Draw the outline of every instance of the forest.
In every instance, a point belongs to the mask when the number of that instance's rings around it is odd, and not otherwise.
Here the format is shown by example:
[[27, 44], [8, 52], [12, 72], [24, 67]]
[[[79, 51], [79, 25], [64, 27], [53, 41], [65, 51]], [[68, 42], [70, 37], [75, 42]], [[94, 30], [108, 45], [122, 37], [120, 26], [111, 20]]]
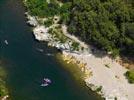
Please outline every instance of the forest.
[[[55, 15], [61, 16], [61, 20], [60, 23], [65, 24], [68, 26], [68, 30], [70, 34], [74, 34], [76, 36], [81, 40], [86, 42], [86, 43], [94, 46], [98, 48], [99, 49], [103, 50], [110, 54], [114, 56], [123, 55], [130, 57], [133, 57], [134, 53], [134, 1], [132, 0], [52, 0], [48, 3], [49, 0], [28, 0], [26, 1], [26, 5], [29, 10], [29, 12], [31, 15], [43, 17], [51, 17]], [[63, 3], [61, 7], [59, 3]]]
[[132, 3], [123, 1], [124, 0], [74, 0], [73, 4], [72, 5], [71, 18], [68, 24], [69, 26], [69, 32], [76, 35], [77, 36], [82, 40], [90, 44], [92, 44], [101, 49], [111, 53], [114, 56], [116, 56], [120, 54], [124, 54], [128, 56], [134, 55], [134, 11]]

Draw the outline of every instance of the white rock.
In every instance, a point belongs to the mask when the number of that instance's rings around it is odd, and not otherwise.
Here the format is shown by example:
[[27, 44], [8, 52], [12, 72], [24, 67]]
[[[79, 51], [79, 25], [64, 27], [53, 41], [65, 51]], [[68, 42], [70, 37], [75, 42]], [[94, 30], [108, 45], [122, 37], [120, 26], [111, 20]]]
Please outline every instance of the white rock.
[[25, 14], [27, 15], [27, 16], [28, 21], [26, 22], [32, 26], [34, 26], [34, 27], [38, 25], [38, 23], [35, 16], [31, 16], [26, 12]]
[[36, 39], [40, 41], [49, 41], [51, 37], [49, 33], [48, 35], [48, 28], [46, 28], [43, 26], [36, 26], [38, 27], [34, 28], [33, 32], [35, 36]]

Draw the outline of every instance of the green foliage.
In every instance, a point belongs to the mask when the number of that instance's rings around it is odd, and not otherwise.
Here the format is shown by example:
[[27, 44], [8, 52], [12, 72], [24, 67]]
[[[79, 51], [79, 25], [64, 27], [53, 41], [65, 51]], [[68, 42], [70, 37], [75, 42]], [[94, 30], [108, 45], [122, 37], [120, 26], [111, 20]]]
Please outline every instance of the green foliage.
[[26, 6], [28, 9], [30, 13], [31, 14], [35, 16], [39, 16], [42, 17], [47, 16], [45, 17], [49, 16], [53, 16], [59, 14], [59, 10], [60, 8], [57, 2], [55, 2], [55, 0], [52, 1], [54, 2], [47, 3], [47, 1], [45, 0], [27, 0], [26, 2]]
[[72, 3], [70, 2], [66, 2], [68, 3], [65, 3], [61, 6], [60, 11], [61, 19], [62, 23], [68, 23], [68, 22], [70, 19], [70, 12]]
[[101, 92], [102, 90], [102, 86], [99, 86], [96, 90], [96, 92]]
[[[126, 23], [130, 23], [131, 24], [134, 19], [132, 18], [134, 18], [132, 14], [133, 8], [130, 8], [130, 5], [128, 5], [122, 0], [78, 0], [74, 0], [72, 7], [71, 15], [70, 20], [69, 27], [68, 29], [70, 33], [74, 34], [80, 38], [81, 39], [88, 43], [91, 43], [99, 48], [108, 52], [111, 52], [113, 56], [116, 56], [120, 54], [121, 53], [125, 52], [126, 54], [130, 53], [134, 55], [133, 49], [131, 48], [128, 49], [130, 50], [126, 49], [131, 46], [134, 45], [134, 40], [133, 38], [127, 35], [132, 35], [133, 26], [130, 30], [130, 26], [127, 25], [125, 26]], [[127, 28], [127, 30], [124, 29]]]
[[75, 50], [79, 50], [79, 44], [80, 43], [74, 42], [72, 44], [72, 49]]
[[130, 70], [132, 71], [127, 71], [125, 74], [125, 75], [127, 78], [129, 82], [130, 83], [134, 83], [134, 70]]
[[4, 96], [8, 94], [8, 91], [6, 87], [4, 86], [6, 86], [4, 80], [4, 79], [6, 76], [6, 74], [3, 68], [1, 66], [0, 68], [0, 97]]
[[53, 23], [53, 19], [52, 18], [48, 18], [45, 22], [44, 20], [44, 25], [47, 27], [51, 26]]
[[61, 42], [61, 43], [65, 43], [67, 41], [67, 37], [63, 35], [61, 30], [60, 30], [58, 26], [56, 29], [52, 29], [48, 31], [53, 35], [55, 40]]
[[55, 15], [60, 15], [62, 16], [64, 21], [68, 20], [70, 18], [68, 18], [71, 5], [71, 2], [66, 1], [62, 1], [67, 3], [64, 3], [60, 8], [59, 2], [58, 4], [57, 0], [50, 0], [50, 3], [47, 2], [47, 0], [27, 0], [25, 4], [29, 11], [31, 15], [42, 17], [51, 17]]
[[0, 97], [3, 96], [7, 95], [8, 93], [3, 80], [0, 79]]
[[126, 23], [125, 26], [125, 32], [128, 37], [132, 39], [134, 39], [134, 23]]
[[[134, 1], [132, 0], [50, 0], [50, 3], [47, 2], [47, 0], [26, 0], [26, 5], [29, 11], [32, 15], [43, 17], [53, 17], [54, 15], [58, 15], [62, 17], [60, 21], [61, 25], [63, 23], [68, 25], [68, 31], [72, 34], [76, 35], [77, 36], [82, 40], [86, 42], [94, 45], [100, 49], [104, 50], [111, 53], [114, 57], [120, 54], [124, 54], [128, 56], [133, 56], [134, 54], [134, 5]], [[49, 26], [51, 23], [51, 21], [44, 23]], [[63, 4], [61, 7], [59, 4], [59, 2]]]
[[134, 54], [134, 23], [127, 23], [125, 24], [125, 28], [124, 32], [125, 30], [125, 35], [123, 48], [122, 51], [123, 53], [129, 56], [133, 56]]

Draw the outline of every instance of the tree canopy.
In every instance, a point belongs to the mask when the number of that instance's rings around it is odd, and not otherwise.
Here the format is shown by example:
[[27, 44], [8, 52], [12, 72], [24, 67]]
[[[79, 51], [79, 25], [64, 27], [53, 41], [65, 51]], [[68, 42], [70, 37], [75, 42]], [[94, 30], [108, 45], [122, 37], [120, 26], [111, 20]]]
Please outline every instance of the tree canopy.
[[[26, 5], [29, 10], [30, 13], [35, 16], [46, 17], [50, 17], [56, 15], [62, 16], [61, 17], [61, 23], [66, 23], [68, 26], [68, 30], [70, 34], [74, 34], [82, 40], [89, 44], [91, 44], [95, 46], [100, 49], [110, 52], [115, 56], [119, 54], [124, 54], [128, 56], [133, 56], [134, 54], [134, 0], [50, 0], [49, 4], [47, 0], [26, 0]], [[59, 5], [59, 2], [62, 3], [62, 6]]]
[[106, 52], [110, 52], [114, 55], [117, 55], [121, 53], [124, 53], [131, 56], [132, 55], [134, 55], [134, 38], [133, 40], [134, 31], [133, 33], [134, 28], [134, 24], [133, 26], [134, 21], [134, 17], [132, 13], [133, 12], [134, 12], [133, 6], [129, 2], [128, 5], [125, 1], [121, 0], [73, 0], [72, 8], [71, 12], [71, 16], [68, 29], [71, 34], [75, 34], [77, 36], [82, 40], [90, 44], [92, 44], [99, 48], [108, 51]]

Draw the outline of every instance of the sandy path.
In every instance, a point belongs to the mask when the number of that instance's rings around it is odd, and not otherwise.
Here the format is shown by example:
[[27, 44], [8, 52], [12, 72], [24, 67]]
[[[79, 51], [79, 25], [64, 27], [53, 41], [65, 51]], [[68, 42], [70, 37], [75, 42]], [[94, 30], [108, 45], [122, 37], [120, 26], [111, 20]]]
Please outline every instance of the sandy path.
[[64, 35], [69, 38], [79, 43], [82, 47], [87, 48], [88, 48], [88, 45], [87, 45], [83, 42], [79, 40], [76, 36], [72, 35], [67, 32], [67, 27], [64, 25], [62, 25], [62, 30]]

